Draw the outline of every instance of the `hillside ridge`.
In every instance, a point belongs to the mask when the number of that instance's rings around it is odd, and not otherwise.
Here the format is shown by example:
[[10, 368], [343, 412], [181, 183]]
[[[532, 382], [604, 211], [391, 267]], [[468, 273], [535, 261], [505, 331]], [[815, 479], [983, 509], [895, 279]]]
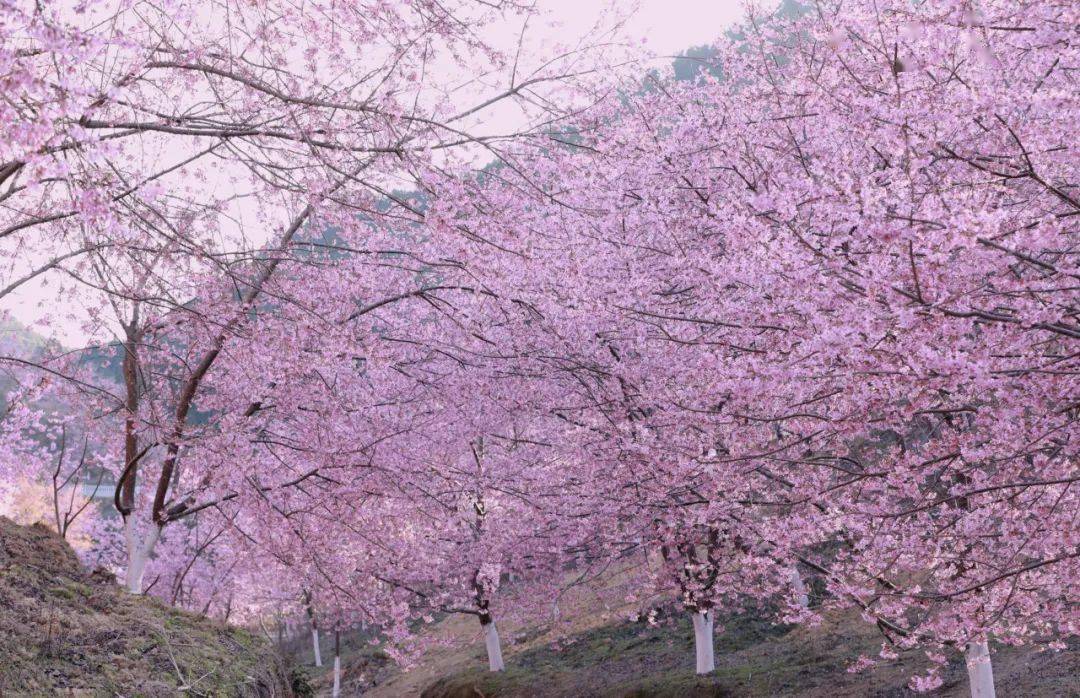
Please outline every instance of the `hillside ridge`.
[[282, 663], [269, 643], [249, 632], [168, 606], [154, 598], [128, 595], [107, 572], [85, 570], [69, 544], [48, 527], [40, 523], [23, 527], [0, 515], [0, 696], [174, 696], [181, 692], [193, 696], [291, 696]]

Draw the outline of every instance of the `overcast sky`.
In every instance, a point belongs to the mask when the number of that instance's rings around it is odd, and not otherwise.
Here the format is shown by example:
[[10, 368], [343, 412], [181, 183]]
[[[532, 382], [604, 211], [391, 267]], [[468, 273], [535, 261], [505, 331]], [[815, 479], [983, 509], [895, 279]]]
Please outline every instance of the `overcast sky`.
[[[709, 43], [721, 35], [726, 28], [743, 15], [744, 0], [640, 0], [637, 11], [627, 26], [629, 35], [645, 37], [649, 49], [660, 54], [676, 54], [689, 47]], [[584, 27], [608, 4], [606, 0], [538, 0], [538, 6], [562, 13]], [[630, 2], [615, 4], [631, 6]]]

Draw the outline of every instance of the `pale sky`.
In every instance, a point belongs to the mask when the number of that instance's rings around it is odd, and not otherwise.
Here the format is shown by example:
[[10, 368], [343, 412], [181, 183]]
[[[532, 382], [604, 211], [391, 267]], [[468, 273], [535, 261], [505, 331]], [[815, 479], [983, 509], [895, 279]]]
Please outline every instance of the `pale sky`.
[[[628, 33], [633, 36], [641, 36], [647, 39], [647, 47], [656, 53], [672, 55], [692, 46], [710, 43], [743, 15], [744, 0], [641, 0], [638, 11], [627, 25]], [[594, 15], [606, 4], [598, 0], [539, 0], [538, 5], [545, 8], [550, 7], [557, 12], [567, 8], [579, 17]], [[632, 5], [628, 2], [619, 4]]]
[[[574, 42], [588, 33], [605, 11], [623, 16], [633, 11], [625, 27], [625, 36], [642, 42], [643, 52], [664, 56], [675, 55], [693, 46], [711, 43], [744, 14], [745, 0], [536, 0], [536, 7], [547, 20], [531, 23], [529, 30], [533, 44], [540, 47]], [[19, 322], [32, 326], [54, 308], [52, 291], [46, 275], [37, 282], [29, 283], [0, 300], [0, 310], [8, 311]], [[81, 344], [87, 339], [78, 321], [61, 320], [50, 328], [34, 327], [40, 333], [53, 336], [69, 346]], [[491, 114], [484, 119], [502, 120], [503, 116]], [[516, 37], [521, 26], [509, 29]], [[80, 313], [73, 308], [73, 317]]]

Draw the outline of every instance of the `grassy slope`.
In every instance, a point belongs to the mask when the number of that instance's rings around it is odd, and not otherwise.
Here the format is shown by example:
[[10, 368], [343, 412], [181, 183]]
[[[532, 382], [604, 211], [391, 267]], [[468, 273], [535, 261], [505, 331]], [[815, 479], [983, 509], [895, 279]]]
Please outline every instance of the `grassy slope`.
[[[346, 696], [362, 694], [367, 698], [395, 698], [421, 695], [427, 698], [489, 697], [634, 696], [806, 696], [827, 698], [909, 695], [906, 684], [910, 676], [928, 665], [922, 652], [908, 652], [896, 662], [882, 664], [871, 671], [852, 675], [845, 670], [861, 654], [876, 656], [883, 638], [874, 628], [853, 614], [830, 614], [818, 628], [789, 628], [773, 626], [750, 613], [724, 619], [716, 637], [717, 672], [701, 679], [693, 675], [692, 631], [687, 619], [656, 627], [609, 618], [581, 624], [568, 641], [556, 642], [557, 634], [547, 627], [508, 628], [505, 650], [508, 670], [496, 676], [485, 671], [486, 658], [475, 619], [457, 616], [443, 619], [424, 633], [440, 642], [422, 656], [416, 669], [402, 674], [360, 642], [347, 642], [344, 656]], [[1054, 698], [1080, 697], [1080, 644], [1060, 653], [1005, 647], [995, 647], [994, 663], [999, 695]], [[934, 695], [967, 696], [966, 672], [958, 654], [944, 673], [945, 685]], [[329, 674], [318, 680], [321, 695], [328, 695]]]
[[[573, 644], [559, 651], [543, 645], [509, 656], [507, 673], [494, 677], [475, 668], [445, 676], [425, 688], [424, 698], [455, 698], [459, 696], [697, 696], [811, 696], [838, 698], [845, 696], [897, 696], [909, 694], [904, 685], [912, 672], [926, 666], [924, 655], [914, 652], [866, 673], [848, 674], [845, 669], [861, 653], [874, 656], [882, 640], [872, 627], [851, 616], [833, 616], [818, 628], [783, 629], [764, 624], [748, 614], [725, 620], [725, 628], [716, 638], [717, 672], [702, 678], [692, 676], [692, 634], [688, 622], [655, 628], [629, 623], [611, 625], [580, 635]], [[1080, 695], [1080, 652], [1044, 653], [1012, 648], [999, 648], [994, 658], [999, 695], [1055, 698]], [[938, 695], [967, 696], [966, 671], [958, 656], [950, 665]], [[482, 668], [481, 658], [474, 656], [469, 663]], [[392, 688], [380, 695], [395, 695]]]
[[280, 661], [268, 643], [250, 633], [171, 608], [153, 599], [128, 595], [111, 579], [84, 571], [70, 547], [49, 529], [41, 525], [22, 527], [0, 516], [0, 695], [175, 696], [181, 691], [192, 696], [289, 696]]

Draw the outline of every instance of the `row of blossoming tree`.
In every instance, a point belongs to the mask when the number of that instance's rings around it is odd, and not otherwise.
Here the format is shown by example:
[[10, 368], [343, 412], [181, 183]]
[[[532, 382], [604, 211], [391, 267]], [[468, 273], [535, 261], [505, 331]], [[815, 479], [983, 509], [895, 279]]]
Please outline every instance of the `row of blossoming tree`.
[[[607, 35], [534, 55], [526, 39], [533, 10], [510, 2], [92, 2], [70, 5], [1, 2], [0, 221], [5, 295], [50, 288], [43, 322], [80, 324], [90, 348], [5, 346], [4, 480], [14, 498], [43, 496], [57, 529], [90, 540], [88, 555], [121, 568], [128, 590], [254, 624], [279, 611], [306, 615], [320, 664], [318, 628], [368, 626], [407, 662], [418, 620], [449, 612], [476, 616], [493, 671], [504, 668], [497, 619], [556, 614], [565, 589], [614, 565], [621, 569], [616, 591], [649, 608], [674, 597], [694, 619], [697, 672], [713, 670], [714, 614], [748, 603], [775, 609], [778, 621], [815, 623], [826, 609], [853, 608], [882, 632], [883, 657], [921, 646], [934, 665], [911, 685], [932, 690], [951, 651], [966, 654], [973, 696], [994, 695], [988, 642], [1060, 644], [1077, 631], [1078, 516], [1080, 200], [1075, 143], [1080, 8], [1064, 0], [823, 0], [750, 11], [687, 79], [640, 70]], [[513, 133], [485, 130], [485, 114], [507, 107], [518, 113]], [[106, 508], [75, 497], [82, 482], [111, 494]], [[510, 23], [522, 30], [510, 48], [484, 36]], [[45, 488], [14, 490], [17, 481], [43, 479]]]

